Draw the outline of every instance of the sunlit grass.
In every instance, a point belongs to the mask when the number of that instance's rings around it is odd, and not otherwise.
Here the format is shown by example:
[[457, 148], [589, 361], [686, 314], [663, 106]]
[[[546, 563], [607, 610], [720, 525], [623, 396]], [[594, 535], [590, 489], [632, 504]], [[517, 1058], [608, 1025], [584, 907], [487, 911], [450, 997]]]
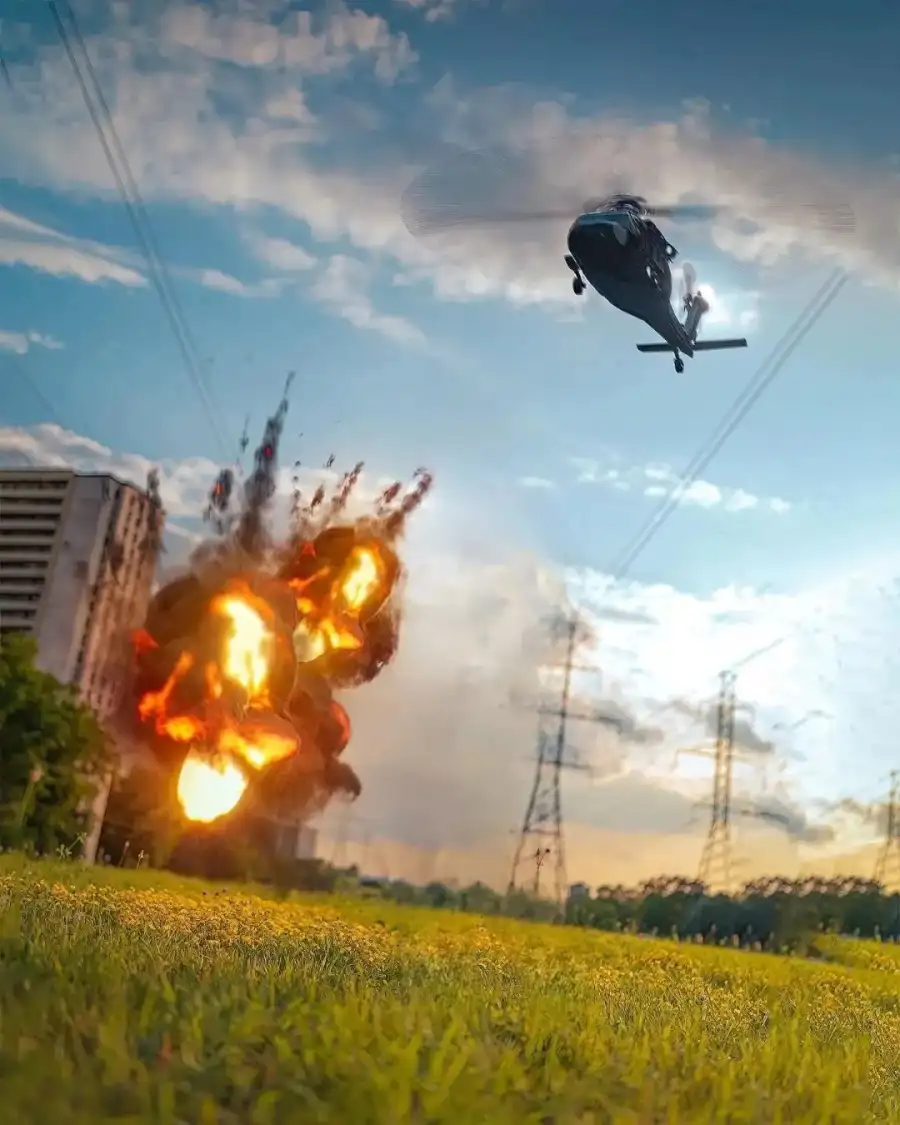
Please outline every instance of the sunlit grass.
[[860, 961], [862, 943], [835, 944], [829, 955], [860, 963], [859, 968], [675, 944], [367, 902], [262, 897], [147, 872], [90, 871], [77, 864], [31, 864], [6, 860], [0, 866], [0, 1119], [4, 1124], [117, 1122], [377, 1125], [583, 1122], [643, 1125], [720, 1122], [818, 1125], [900, 1120], [900, 975], [879, 961]]

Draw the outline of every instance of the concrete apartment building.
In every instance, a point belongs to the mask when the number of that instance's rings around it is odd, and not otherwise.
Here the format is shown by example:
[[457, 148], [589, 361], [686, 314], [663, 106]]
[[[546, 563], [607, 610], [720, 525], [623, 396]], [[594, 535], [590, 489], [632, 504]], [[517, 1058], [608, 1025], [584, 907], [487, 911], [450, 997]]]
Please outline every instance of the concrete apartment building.
[[[146, 492], [109, 475], [76, 473], [65, 469], [0, 469], [0, 637], [15, 632], [29, 632], [37, 642], [39, 666], [61, 681], [75, 685], [83, 699], [105, 723], [119, 704], [125, 666], [127, 632], [142, 622], [152, 592], [155, 554], [150, 548], [161, 532], [161, 511]], [[86, 851], [92, 860], [97, 840], [93, 838]], [[107, 795], [102, 793], [102, 807], [95, 810], [101, 818]]]

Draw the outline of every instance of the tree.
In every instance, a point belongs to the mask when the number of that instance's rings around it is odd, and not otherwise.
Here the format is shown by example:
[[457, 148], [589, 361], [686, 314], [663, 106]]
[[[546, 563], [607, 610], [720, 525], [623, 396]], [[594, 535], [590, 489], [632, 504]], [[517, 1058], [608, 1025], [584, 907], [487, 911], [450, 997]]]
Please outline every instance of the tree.
[[99, 849], [118, 865], [143, 855], [151, 866], [164, 866], [168, 861], [186, 827], [176, 796], [177, 776], [153, 763], [139, 763], [127, 773], [117, 778], [110, 792]]
[[74, 689], [35, 667], [36, 646], [29, 637], [4, 637], [0, 652], [0, 842], [4, 848], [29, 848], [46, 855], [61, 847], [72, 848], [89, 829], [90, 806], [112, 763], [112, 748], [91, 710], [80, 703]]

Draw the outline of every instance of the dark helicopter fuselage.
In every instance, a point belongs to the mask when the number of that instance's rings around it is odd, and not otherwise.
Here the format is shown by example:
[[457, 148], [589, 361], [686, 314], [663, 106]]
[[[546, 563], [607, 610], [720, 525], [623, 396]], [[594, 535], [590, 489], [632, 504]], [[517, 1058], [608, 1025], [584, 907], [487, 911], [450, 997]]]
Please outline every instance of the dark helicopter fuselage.
[[568, 247], [586, 282], [611, 304], [645, 323], [675, 350], [689, 356], [694, 355], [692, 342], [671, 305], [672, 278], [669, 263], [663, 255], [651, 256], [641, 216], [628, 209], [582, 213], [573, 223], [568, 234]]

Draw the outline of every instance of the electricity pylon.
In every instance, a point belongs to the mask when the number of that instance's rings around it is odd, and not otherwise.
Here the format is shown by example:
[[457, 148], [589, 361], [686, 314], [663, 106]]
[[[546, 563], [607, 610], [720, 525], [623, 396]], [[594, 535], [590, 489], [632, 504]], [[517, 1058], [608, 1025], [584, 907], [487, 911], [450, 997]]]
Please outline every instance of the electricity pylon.
[[561, 774], [563, 769], [590, 770], [584, 764], [566, 759], [568, 728], [571, 722], [596, 722], [621, 730], [621, 720], [597, 711], [572, 711], [572, 679], [574, 671], [598, 672], [597, 668], [581, 668], [574, 663], [579, 639], [580, 618], [573, 614], [566, 624], [566, 649], [562, 664], [554, 666], [562, 673], [562, 685], [557, 706], [538, 706], [539, 724], [535, 775], [512, 865], [508, 888], [508, 894], [521, 884], [522, 868], [527, 864], [533, 865], [533, 874], [529, 882], [534, 895], [540, 894], [542, 868], [549, 861], [552, 865], [555, 902], [561, 907], [567, 891], [567, 883], [561, 799]]
[[714, 759], [713, 790], [710, 823], [699, 866], [698, 881], [708, 886], [717, 875], [721, 877], [721, 883], [728, 892], [732, 887], [732, 871], [731, 808], [736, 700], [735, 686], [736, 676], [732, 671], [723, 671], [720, 675], [720, 689], [717, 710], [716, 737]]
[[712, 749], [697, 747], [686, 748], [685, 752], [698, 754], [713, 758], [713, 786], [712, 801], [703, 805], [711, 810], [708, 830], [699, 865], [698, 881], [709, 887], [714, 882], [728, 894], [733, 890], [733, 857], [731, 827], [734, 817], [753, 818], [788, 828], [790, 823], [784, 814], [745, 802], [735, 805], [733, 799], [733, 764], [740, 755], [735, 743], [735, 720], [737, 708], [735, 687], [736, 675], [732, 670], [720, 672], [720, 688], [716, 714], [716, 731], [715, 744]]
[[900, 817], [898, 817], [898, 799], [900, 795], [900, 771], [894, 770], [890, 776], [890, 792], [888, 806], [885, 839], [878, 856], [875, 867], [874, 879], [887, 890], [891, 889], [896, 890], [900, 889]]

